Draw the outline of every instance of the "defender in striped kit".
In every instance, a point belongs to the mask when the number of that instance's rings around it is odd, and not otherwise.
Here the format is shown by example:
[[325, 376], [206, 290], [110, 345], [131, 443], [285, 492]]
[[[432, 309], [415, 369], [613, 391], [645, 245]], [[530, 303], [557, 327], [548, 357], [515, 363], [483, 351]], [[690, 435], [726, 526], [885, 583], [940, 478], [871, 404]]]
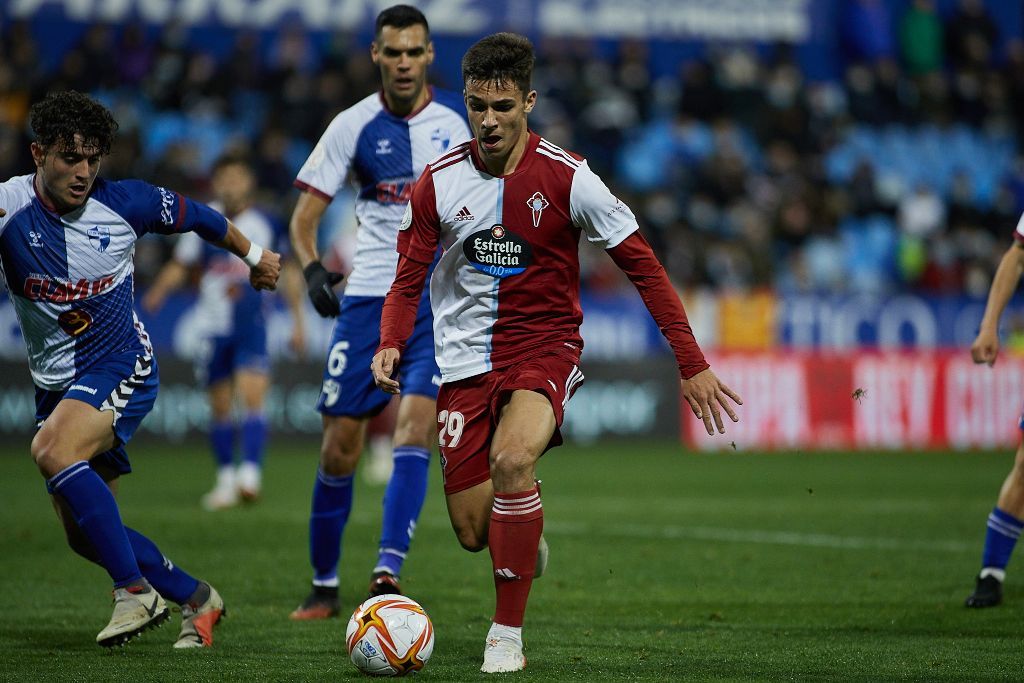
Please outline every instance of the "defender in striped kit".
[[252, 242], [220, 214], [177, 193], [136, 180], [109, 182], [97, 177], [102, 157], [109, 152], [117, 126], [109, 111], [86, 96], [72, 91], [52, 94], [32, 107], [30, 119], [35, 138], [31, 146], [36, 173], [13, 178], [0, 186], [0, 267], [20, 322], [36, 392], [38, 430], [31, 444], [31, 454], [44, 479], [72, 550], [105, 568], [114, 583], [114, 610], [110, 622], [95, 638], [100, 646], [116, 646], [169, 618], [164, 597], [181, 604], [182, 624], [175, 649], [212, 645], [212, 629], [224, 612], [224, 604], [216, 590], [177, 567], [146, 536], [124, 525], [114, 495], [119, 477], [131, 471], [125, 447], [156, 399], [158, 369], [146, 331], [133, 310], [133, 257], [135, 241], [148, 232], [167, 234], [192, 232], [243, 259], [249, 267], [249, 283], [256, 289], [274, 289], [279, 273], [279, 255]]
[[[381, 74], [382, 89], [337, 115], [300, 170], [295, 184], [303, 190], [292, 216], [291, 235], [295, 255], [303, 266], [311, 301], [320, 315], [338, 317], [331, 339], [317, 409], [322, 414], [323, 432], [317, 475], [313, 485], [309, 548], [313, 572], [311, 592], [289, 616], [297, 621], [337, 616], [341, 542], [353, 503], [352, 480], [364, 446], [367, 423], [390, 403], [392, 397], [377, 389], [367, 369], [379, 342], [378, 331], [384, 298], [395, 275], [397, 230], [416, 179], [430, 160], [470, 137], [462, 102], [456, 94], [427, 86], [427, 69], [434, 55], [426, 17], [412, 6], [396, 5], [379, 13], [371, 55]], [[424, 297], [418, 304], [418, 316], [401, 369], [408, 390], [399, 403], [393, 439], [393, 469], [385, 491], [378, 558], [371, 572], [368, 594], [400, 593], [399, 577], [425, 497], [439, 376], [434, 358], [429, 301]], [[352, 175], [359, 189], [355, 210], [359, 223], [356, 254], [341, 303], [332, 288], [342, 277], [327, 271], [318, 259], [316, 233], [329, 202]]]
[[[980, 572], [976, 577], [975, 591], [965, 599], [965, 606], [973, 608], [994, 607], [1002, 603], [1006, 569], [1016, 544], [1024, 529], [1024, 438], [1017, 447], [1014, 463], [1000, 489], [995, 506], [988, 517]], [[1024, 269], [1024, 214], [1014, 230], [1014, 241], [1004, 254], [992, 282], [979, 332], [970, 349], [973, 361], [991, 366], [996, 362], [1000, 346], [998, 329], [1001, 316], [1017, 288]], [[1019, 419], [1019, 426], [1024, 436], [1024, 414]]]
[[439, 440], [449, 515], [460, 543], [471, 552], [490, 548], [496, 593], [496, 610], [485, 643], [482, 672], [491, 673], [524, 669], [521, 629], [531, 583], [544, 564], [543, 507], [534, 468], [543, 452], [562, 443], [559, 429], [567, 402], [582, 382], [578, 245], [581, 235], [601, 246], [630, 278], [676, 353], [684, 396], [709, 433], [724, 432], [721, 410], [738, 421], [730, 401], [742, 401], [711, 372], [689, 327], [684, 310], [663, 269], [641, 234], [631, 210], [615, 197], [582, 159], [529, 131], [526, 120], [537, 99], [530, 87], [533, 63], [532, 45], [522, 36], [501, 32], [478, 41], [463, 57], [464, 94], [474, 138], [431, 163], [416, 186], [399, 233], [397, 275], [385, 303], [381, 326], [381, 344], [371, 366], [378, 386], [396, 394], [403, 385], [394, 377], [413, 324], [424, 277], [439, 244], [444, 251], [431, 278], [430, 295], [434, 318], [435, 355], [444, 380], [437, 399]]

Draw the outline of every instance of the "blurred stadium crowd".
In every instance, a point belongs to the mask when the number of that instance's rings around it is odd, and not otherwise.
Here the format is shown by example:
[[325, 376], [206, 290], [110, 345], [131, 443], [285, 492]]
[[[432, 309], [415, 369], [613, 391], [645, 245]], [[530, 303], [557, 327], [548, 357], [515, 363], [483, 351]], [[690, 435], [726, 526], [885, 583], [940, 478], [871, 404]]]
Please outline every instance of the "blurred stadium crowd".
[[[539, 40], [535, 86], [541, 97], [530, 124], [557, 144], [582, 153], [634, 210], [677, 285], [740, 290], [959, 293], [983, 296], [1024, 204], [1024, 161], [1018, 145], [1024, 133], [1024, 35], [1003, 35], [981, 0], [960, 0], [950, 13], [939, 12], [932, 0], [913, 0], [898, 17], [880, 0], [847, 0], [838, 19], [843, 78], [832, 81], [808, 81], [791, 46], [710, 45], [700, 58], [684, 61], [672, 77], [655, 79], [645, 43], [621, 40], [612, 51], [596, 50], [585, 40]], [[208, 169], [218, 154], [235, 146], [250, 151], [262, 188], [261, 205], [286, 222], [295, 198], [291, 179], [333, 115], [377, 88], [377, 73], [356, 35], [313, 36], [296, 23], [285, 24], [269, 42], [253, 32], [232, 32], [232, 48], [217, 56], [196, 46], [186, 27], [171, 25], [155, 35], [139, 25], [94, 25], [49, 69], [29, 24], [13, 22], [0, 31], [0, 177], [29, 172], [27, 107], [51, 88], [73, 88], [95, 94], [113, 108], [122, 126], [118, 141], [103, 170], [108, 177], [140, 177], [200, 198], [208, 197]], [[592, 291], [621, 287], [625, 282], [607, 259], [587, 258], [585, 285]], [[141, 287], [168, 255], [169, 243], [144, 240], [136, 255]], [[436, 40], [443, 41], [443, 27], [433, 26]]]

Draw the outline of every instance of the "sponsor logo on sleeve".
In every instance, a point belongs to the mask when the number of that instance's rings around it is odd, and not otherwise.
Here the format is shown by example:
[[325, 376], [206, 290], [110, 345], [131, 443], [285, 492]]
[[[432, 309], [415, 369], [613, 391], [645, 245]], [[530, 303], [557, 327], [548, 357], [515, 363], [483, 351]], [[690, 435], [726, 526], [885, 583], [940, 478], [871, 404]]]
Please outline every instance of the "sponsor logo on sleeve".
[[175, 223], [173, 212], [172, 210], [175, 203], [175, 194], [162, 187], [158, 187], [161, 199], [161, 211], [160, 215], [161, 221], [164, 225], [170, 226]]
[[398, 227], [399, 231], [404, 231], [408, 229], [411, 225], [412, 221], [412, 209], [411, 204], [408, 204], [405, 209], [405, 211]]
[[495, 224], [489, 229], [476, 232], [468, 236], [463, 243], [463, 252], [472, 266], [480, 271], [497, 278], [503, 278], [523, 273], [531, 262], [531, 248], [529, 243], [521, 237], [510, 231], [500, 224]]
[[321, 140], [314, 148], [307, 159], [303, 169], [310, 172], [315, 171], [321, 166], [326, 157], [326, 148], [324, 142]]

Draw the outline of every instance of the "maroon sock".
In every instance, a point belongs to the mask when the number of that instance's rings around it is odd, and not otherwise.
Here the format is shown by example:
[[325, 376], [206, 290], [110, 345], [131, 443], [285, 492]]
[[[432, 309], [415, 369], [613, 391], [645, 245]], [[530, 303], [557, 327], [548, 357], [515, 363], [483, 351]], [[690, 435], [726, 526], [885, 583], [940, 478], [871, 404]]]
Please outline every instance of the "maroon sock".
[[489, 529], [489, 546], [493, 564], [496, 595], [495, 623], [517, 627], [522, 627], [526, 604], [534, 575], [539, 540], [543, 530], [543, 511], [537, 486], [526, 491], [507, 493], [495, 492]]

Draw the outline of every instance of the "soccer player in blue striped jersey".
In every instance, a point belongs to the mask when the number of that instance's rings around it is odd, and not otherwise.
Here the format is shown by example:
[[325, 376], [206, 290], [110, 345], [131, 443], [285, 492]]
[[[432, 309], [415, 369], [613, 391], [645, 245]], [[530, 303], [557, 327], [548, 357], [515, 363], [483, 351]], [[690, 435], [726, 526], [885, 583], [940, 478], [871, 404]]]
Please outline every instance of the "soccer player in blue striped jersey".
[[[416, 8], [398, 4], [378, 14], [371, 56], [381, 73], [382, 89], [337, 115], [299, 172], [295, 183], [302, 191], [289, 225], [294, 254], [303, 267], [311, 300], [320, 316], [338, 316], [329, 349], [318, 408], [322, 415], [323, 431], [318, 472], [313, 489], [310, 524], [310, 558], [313, 569], [312, 591], [290, 617], [299, 620], [327, 618], [338, 615], [338, 571], [342, 536], [353, 503], [352, 480], [363, 449], [368, 420], [386, 407], [392, 397], [377, 389], [367, 368], [379, 342], [380, 313], [396, 270], [398, 229], [414, 183], [429, 160], [470, 138], [462, 97], [427, 85], [427, 69], [434, 55], [426, 18]], [[384, 495], [383, 519], [378, 558], [371, 574], [369, 594], [400, 593], [399, 577], [425, 497], [430, 448], [436, 437], [435, 401], [441, 377], [436, 366], [429, 299], [425, 296], [400, 370], [405, 380], [393, 439], [394, 467]], [[329, 203], [352, 174], [360, 188], [355, 209], [359, 224], [356, 253], [341, 304], [332, 288], [342, 277], [326, 270], [319, 260], [316, 245], [317, 229]]]
[[[220, 510], [260, 497], [263, 462], [269, 433], [263, 405], [270, 385], [270, 358], [267, 342], [268, 297], [247, 287], [248, 270], [243, 262], [192, 233], [180, 236], [171, 259], [164, 265], [141, 301], [142, 309], [152, 314], [159, 310], [170, 293], [186, 284], [194, 267], [201, 269], [192, 331], [199, 348], [195, 360], [196, 378], [206, 386], [211, 416], [208, 438], [217, 467], [215, 487], [200, 499], [203, 509]], [[254, 205], [257, 178], [248, 158], [233, 151], [216, 159], [211, 170], [211, 186], [215, 198], [210, 206], [225, 216], [251, 240], [264, 245], [275, 245], [285, 237], [276, 222]], [[304, 345], [301, 287], [285, 286], [286, 297], [294, 322], [291, 338], [292, 348], [300, 352]], [[289, 269], [286, 261], [281, 283], [288, 285], [298, 278], [297, 268]], [[240, 442], [240, 462], [236, 468], [236, 442]], [[236, 401], [243, 414], [235, 417]]]
[[101, 104], [75, 91], [51, 93], [31, 108], [30, 122], [36, 140], [30, 145], [36, 172], [0, 183], [0, 268], [20, 322], [36, 392], [38, 430], [29, 451], [44, 479], [72, 550], [105, 568], [113, 582], [114, 614], [96, 639], [100, 646], [116, 646], [169, 618], [165, 598], [181, 604], [183, 623], [175, 648], [208, 647], [225, 605], [215, 589], [176, 566], [145, 535], [124, 525], [114, 496], [120, 476], [131, 471], [125, 447], [156, 399], [159, 372], [147, 333], [133, 310], [134, 243], [146, 233], [172, 234], [192, 231], [243, 259], [249, 267], [249, 283], [256, 289], [274, 289], [279, 275], [279, 255], [252, 242], [220, 214], [173, 191], [137, 180], [107, 181], [98, 177], [102, 159], [109, 152], [118, 124]]
[[[1018, 445], [1014, 465], [1001, 486], [996, 505], [988, 516], [981, 568], [976, 578], [975, 590], [965, 601], [966, 607], [979, 608], [992, 607], [1001, 604], [1006, 569], [1017, 541], [1024, 529], [1024, 439]], [[992, 282], [979, 332], [971, 347], [971, 355], [975, 363], [985, 363], [991, 366], [995, 363], [999, 350], [998, 326], [1001, 315], [1017, 287], [1024, 269], [1024, 215], [1021, 216], [1014, 233], [1014, 242], [1003, 255]], [[1024, 414], [1019, 421], [1020, 430], [1024, 430]]]

